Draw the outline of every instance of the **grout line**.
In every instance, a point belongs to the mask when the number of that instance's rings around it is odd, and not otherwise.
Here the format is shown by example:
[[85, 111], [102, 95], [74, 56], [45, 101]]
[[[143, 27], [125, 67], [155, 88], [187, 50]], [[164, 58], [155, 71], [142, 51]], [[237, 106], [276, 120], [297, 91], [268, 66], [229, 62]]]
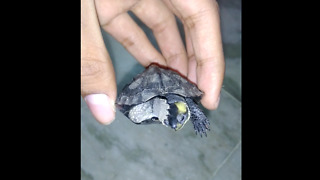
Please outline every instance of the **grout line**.
[[229, 154], [222, 162], [214, 172], [213, 175], [213, 177], [215, 177], [217, 173], [221, 168], [229, 159], [234, 152], [238, 149], [241, 143], [241, 139], [238, 143], [232, 150]]
[[225, 89], [222, 87], [222, 90], [233, 99], [241, 105], [241, 101], [240, 100], [236, 98], [230, 93]]

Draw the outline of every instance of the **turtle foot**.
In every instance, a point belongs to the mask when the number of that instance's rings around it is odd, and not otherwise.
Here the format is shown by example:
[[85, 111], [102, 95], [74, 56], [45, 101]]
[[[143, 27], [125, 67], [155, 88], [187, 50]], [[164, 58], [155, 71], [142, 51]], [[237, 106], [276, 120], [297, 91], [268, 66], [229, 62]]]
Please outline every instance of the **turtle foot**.
[[191, 114], [191, 120], [193, 124], [195, 132], [201, 136], [201, 138], [203, 133], [207, 138], [207, 130], [210, 131], [210, 126], [209, 128], [210, 123], [208, 119], [205, 115], [201, 110], [197, 104], [191, 99], [190, 98], [186, 98], [186, 103], [187, 101]]

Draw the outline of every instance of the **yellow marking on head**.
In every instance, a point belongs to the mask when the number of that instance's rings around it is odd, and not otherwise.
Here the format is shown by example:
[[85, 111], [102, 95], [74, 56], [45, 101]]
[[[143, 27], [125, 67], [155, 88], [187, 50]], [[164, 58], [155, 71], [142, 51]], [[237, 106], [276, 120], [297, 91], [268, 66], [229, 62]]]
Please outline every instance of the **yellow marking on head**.
[[187, 112], [187, 108], [185, 103], [181, 102], [175, 102], [176, 108], [177, 106], [178, 112], [179, 114], [183, 114]]
[[185, 124], [177, 123], [177, 127], [176, 130], [180, 130], [184, 125]]

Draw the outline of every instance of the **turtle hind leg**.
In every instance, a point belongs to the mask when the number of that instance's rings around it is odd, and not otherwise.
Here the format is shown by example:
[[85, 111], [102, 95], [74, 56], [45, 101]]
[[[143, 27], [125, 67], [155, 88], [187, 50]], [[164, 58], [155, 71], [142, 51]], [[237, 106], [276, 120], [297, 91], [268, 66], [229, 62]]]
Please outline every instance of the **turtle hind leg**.
[[190, 98], [186, 98], [186, 101], [189, 107], [190, 113], [191, 115], [190, 120], [192, 121], [196, 134], [200, 134], [201, 138], [204, 133], [206, 137], [207, 136], [206, 131], [209, 130], [210, 132], [209, 124], [210, 126], [210, 123], [208, 119], [199, 107], [194, 101], [194, 100]]

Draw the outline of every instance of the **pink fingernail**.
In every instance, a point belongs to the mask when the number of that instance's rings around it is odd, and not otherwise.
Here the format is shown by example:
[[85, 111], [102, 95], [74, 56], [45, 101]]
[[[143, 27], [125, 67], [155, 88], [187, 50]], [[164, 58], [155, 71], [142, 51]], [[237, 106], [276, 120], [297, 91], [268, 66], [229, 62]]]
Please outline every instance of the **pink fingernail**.
[[92, 95], [87, 95], [84, 99], [93, 115], [97, 120], [103, 124], [107, 125], [111, 123], [114, 120], [115, 116], [115, 110], [114, 101], [110, 99], [107, 95], [103, 94], [90, 94]]

